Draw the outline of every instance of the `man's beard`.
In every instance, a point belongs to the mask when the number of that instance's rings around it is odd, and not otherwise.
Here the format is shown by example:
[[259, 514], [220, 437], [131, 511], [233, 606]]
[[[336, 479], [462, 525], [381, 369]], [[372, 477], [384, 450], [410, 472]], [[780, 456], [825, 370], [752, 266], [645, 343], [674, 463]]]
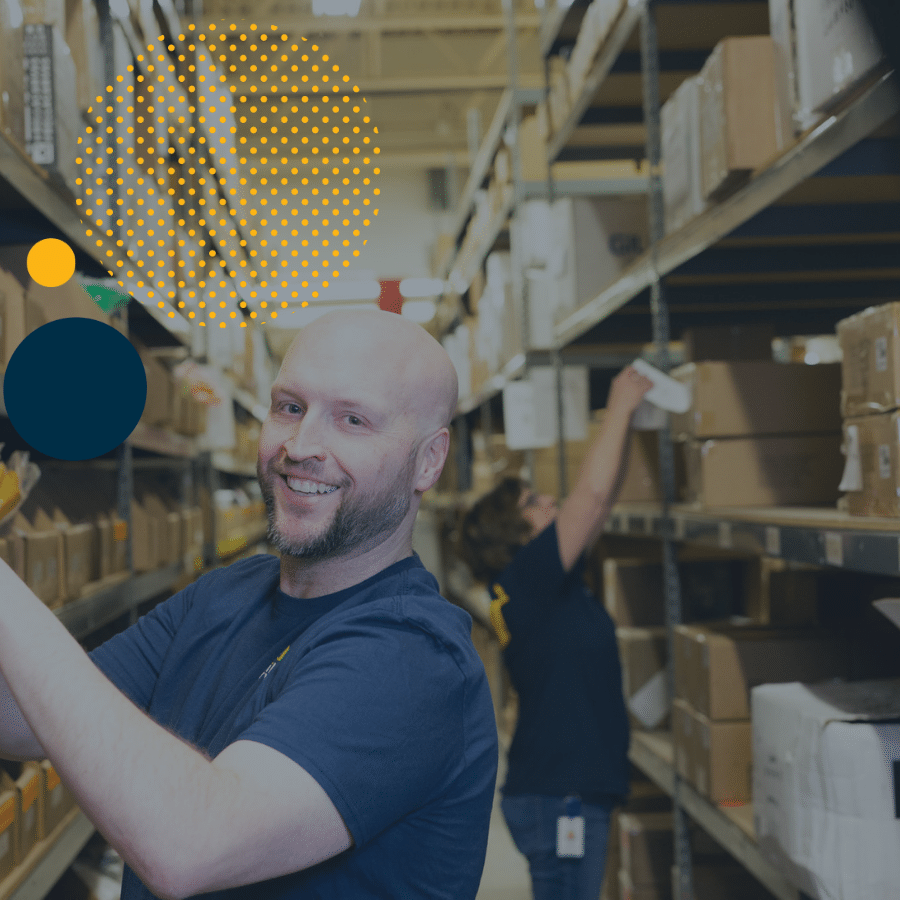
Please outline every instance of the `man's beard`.
[[259, 481], [266, 506], [268, 522], [268, 542], [279, 552], [297, 559], [316, 561], [343, 556], [382, 535], [386, 536], [396, 529], [408, 513], [411, 500], [410, 482], [417, 463], [417, 448], [413, 448], [395, 483], [376, 496], [354, 498], [350, 496], [342, 498], [330, 521], [321, 533], [303, 539], [292, 538], [278, 527], [273, 485], [274, 479], [282, 477], [272, 470], [272, 460], [264, 474], [258, 462], [257, 470]]

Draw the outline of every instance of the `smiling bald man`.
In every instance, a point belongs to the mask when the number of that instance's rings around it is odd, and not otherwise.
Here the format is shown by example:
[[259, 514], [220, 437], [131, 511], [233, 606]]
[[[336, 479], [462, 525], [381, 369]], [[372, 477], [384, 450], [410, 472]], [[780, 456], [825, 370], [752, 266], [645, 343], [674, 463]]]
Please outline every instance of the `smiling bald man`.
[[444, 349], [426, 331], [390, 312], [329, 313], [302, 329], [283, 361], [260, 438], [258, 471], [267, 506], [270, 539], [282, 556], [257, 555], [207, 574], [87, 656], [50, 611], [0, 561], [0, 757], [51, 760], [87, 815], [127, 862], [122, 900], [204, 897], [224, 900], [326, 898], [475, 898], [482, 873], [497, 765], [496, 723], [484, 669], [471, 643], [471, 618], [444, 599], [412, 547], [412, 528], [423, 493], [436, 483], [448, 455], [449, 424], [457, 402], [456, 374]]

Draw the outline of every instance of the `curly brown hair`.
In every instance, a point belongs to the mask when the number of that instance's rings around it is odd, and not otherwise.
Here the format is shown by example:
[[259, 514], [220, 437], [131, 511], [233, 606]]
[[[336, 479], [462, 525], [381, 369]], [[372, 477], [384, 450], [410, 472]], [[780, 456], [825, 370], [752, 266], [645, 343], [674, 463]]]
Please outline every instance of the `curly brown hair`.
[[511, 562], [516, 552], [530, 538], [532, 526], [522, 515], [519, 504], [522, 493], [528, 486], [522, 479], [515, 477], [506, 477], [491, 491], [479, 499], [463, 517], [457, 547], [460, 558], [468, 565], [475, 579], [484, 583], [491, 581]]

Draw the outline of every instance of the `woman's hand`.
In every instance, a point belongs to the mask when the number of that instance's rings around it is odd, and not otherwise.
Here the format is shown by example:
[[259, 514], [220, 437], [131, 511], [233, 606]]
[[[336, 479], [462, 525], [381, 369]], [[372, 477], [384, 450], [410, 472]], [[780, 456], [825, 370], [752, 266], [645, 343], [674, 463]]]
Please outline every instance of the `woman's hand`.
[[634, 367], [628, 366], [619, 373], [613, 380], [608, 398], [607, 407], [608, 412], [614, 409], [627, 413], [629, 417], [637, 408], [644, 396], [653, 386], [653, 381], [640, 374]]

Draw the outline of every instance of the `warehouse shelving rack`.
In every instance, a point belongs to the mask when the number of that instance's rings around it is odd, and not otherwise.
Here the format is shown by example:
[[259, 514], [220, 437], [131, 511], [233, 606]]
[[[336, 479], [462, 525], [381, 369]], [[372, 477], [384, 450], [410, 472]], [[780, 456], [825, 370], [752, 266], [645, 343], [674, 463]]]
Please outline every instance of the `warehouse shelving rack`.
[[[701, 1], [629, 0], [611, 26], [562, 127], [549, 139], [548, 164], [564, 158], [609, 158], [591, 125], [616, 119], [599, 115], [594, 106], [613, 72], [635, 72], [635, 49], [639, 47], [643, 123], [650, 169], [651, 245], [614, 283], [555, 326], [554, 349], [542, 357], [559, 368], [567, 355], [615, 333], [611, 316], [632, 310], [651, 319], [657, 355], [648, 357], [663, 369], [674, 363], [669, 333], [671, 316], [692, 324], [717, 315], [752, 321], [754, 315], [810, 315], [809, 332], [896, 294], [898, 272], [891, 250], [900, 235], [900, 193], [896, 155], [895, 123], [900, 115], [900, 93], [890, 72], [864, 86], [725, 199], [669, 235], [663, 232], [660, 169], [660, 96], [698, 69], [723, 32], [700, 53], [669, 45], [675, 14], [688, 16], [709, 5]], [[674, 502], [670, 437], [662, 436], [664, 503], [616, 505], [605, 528], [608, 534], [662, 540], [666, 567], [667, 618], [672, 626], [681, 620], [679, 588], [673, 548], [679, 542], [874, 575], [900, 576], [900, 541], [894, 520], [854, 518], [835, 509], [703, 509]], [[736, 809], [718, 808], [676, 775], [670, 735], [635, 733], [630, 754], [632, 762], [674, 798], [679, 899], [693, 896], [686, 816], [699, 823], [780, 900], [804, 900], [804, 896], [762, 854], [754, 838], [751, 805]], [[543, 12], [541, 47], [545, 57], [572, 43], [589, 3], [576, 3], [565, 9], [548, 3]], [[466, 416], [482, 405], [482, 428], [491, 431], [490, 399], [527, 369], [525, 360], [511, 371], [499, 373], [477, 397], [462, 400], [457, 413], [467, 435]], [[478, 621], [484, 621], [485, 594], [451, 578], [450, 590]], [[732, 284], [739, 279], [763, 286], [743, 291]], [[565, 492], [564, 454], [560, 452], [560, 489]], [[820, 259], [814, 253], [817, 242], [829, 245]], [[561, 195], [552, 180], [545, 195]], [[472, 495], [461, 495], [457, 505], [466, 506]], [[797, 260], [777, 259], [781, 249]], [[615, 369], [635, 357], [615, 359]], [[732, 3], [734, 9], [754, 4]]]
[[[134, 573], [131, 552], [131, 508], [135, 470], [168, 469], [180, 474], [182, 498], [194, 497], [197, 485], [206, 484], [211, 497], [219, 482], [219, 472], [250, 478], [256, 476], [255, 467], [236, 461], [228, 452], [198, 452], [196, 440], [141, 422], [116, 452], [116, 458], [84, 464], [116, 472], [116, 504], [119, 515], [128, 523], [128, 571], [98, 587], [97, 591], [56, 609], [56, 615], [76, 639], [83, 640], [118, 621], [136, 621], [139, 607], [181, 588], [192, 576], [178, 563], [143, 573]], [[87, 237], [72, 195], [52, 181], [45, 170], [33, 163], [19, 147], [0, 134], [0, 237], [1, 243], [30, 243], [44, 237], [59, 237], [75, 250], [77, 268], [91, 278], [106, 278], [105, 252], [111, 247]], [[77, 807], [0, 885], [1, 900], [38, 900], [46, 895], [83, 848], [96, 829]], [[151, 304], [143, 305], [133, 299], [125, 309], [113, 314], [125, 319], [125, 328], [188, 353], [191, 327], [177, 313], [175, 320]], [[258, 419], [265, 418], [265, 408], [248, 392], [229, 382], [232, 399]], [[214, 533], [203, 549], [203, 571], [230, 560], [220, 558]], [[112, 25], [108, 3], [97, 2], [101, 33], [110, 36]], [[121, 23], [132, 51], [138, 52], [142, 44], [129, 21]], [[157, 0], [170, 27], [177, 27], [177, 16], [170, 2]], [[114, 71], [111, 52], [107, 54], [107, 78]], [[155, 455], [137, 459], [134, 450]], [[0, 415], [7, 416], [0, 397]]]

